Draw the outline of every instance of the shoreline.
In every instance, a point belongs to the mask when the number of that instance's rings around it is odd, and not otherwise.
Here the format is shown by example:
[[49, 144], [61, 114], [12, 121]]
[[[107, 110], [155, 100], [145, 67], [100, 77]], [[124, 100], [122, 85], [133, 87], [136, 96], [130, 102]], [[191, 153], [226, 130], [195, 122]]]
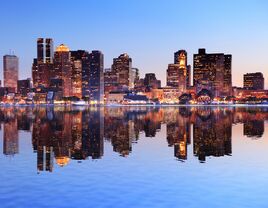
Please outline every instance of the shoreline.
[[116, 107], [268, 107], [268, 104], [156, 104], [158, 105], [150, 104], [135, 104], [131, 105], [121, 104], [105, 104], [97, 105], [87, 104], [83, 105], [67, 104], [18, 104], [20, 105], [12, 104], [0, 104], [0, 107], [105, 107], [109, 108]]

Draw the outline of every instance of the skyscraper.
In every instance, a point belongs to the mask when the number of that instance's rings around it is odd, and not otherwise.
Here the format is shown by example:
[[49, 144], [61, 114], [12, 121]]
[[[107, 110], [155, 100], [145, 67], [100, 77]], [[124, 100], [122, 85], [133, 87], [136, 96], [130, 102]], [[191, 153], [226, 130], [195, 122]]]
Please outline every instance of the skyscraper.
[[71, 51], [71, 58], [72, 62], [78, 60], [80, 60], [82, 65], [82, 97], [85, 98], [89, 98], [89, 85], [90, 67], [89, 56], [89, 52], [84, 50], [78, 50], [76, 51]]
[[38, 38], [37, 41], [37, 58], [38, 64], [47, 63], [53, 63], [54, 48], [53, 47], [53, 40], [50, 38]]
[[103, 104], [104, 100], [104, 79], [103, 68], [104, 63], [103, 56], [102, 52], [96, 50], [91, 52], [89, 56], [90, 67], [89, 84], [89, 90], [90, 100], [92, 103], [99, 104]]
[[117, 74], [118, 84], [120, 88], [125, 88], [130, 89], [134, 88], [134, 79], [132, 71], [132, 60], [129, 56], [128, 54], [124, 53], [125, 54], [121, 54], [118, 58], [114, 58], [113, 61], [112, 67], [112, 71], [116, 73]]
[[186, 72], [186, 88], [190, 87], [191, 85], [191, 66], [187, 64], [187, 52], [184, 50], [180, 50], [174, 53], [174, 64], [179, 64], [179, 68], [184, 71], [185, 74]]
[[194, 54], [194, 65], [193, 74], [194, 82], [194, 86], [197, 86], [199, 82], [204, 82], [204, 81], [208, 83], [208, 85], [212, 84], [212, 92], [213, 96], [223, 96], [230, 95], [231, 93], [232, 84], [231, 77], [231, 55], [224, 55], [223, 53], [219, 53], [207, 54], [205, 50], [206, 49], [199, 49], [199, 50], [198, 54]]
[[72, 96], [74, 96], [78, 98], [82, 98], [82, 61], [80, 60], [76, 60], [72, 61]]
[[37, 41], [37, 57], [33, 62], [32, 69], [32, 73], [33, 83], [34, 87], [42, 86], [47, 87], [49, 86], [51, 77], [54, 77], [54, 68], [53, 63], [54, 51], [53, 40], [50, 38], [38, 38]]
[[178, 64], [170, 64], [168, 65], [167, 74], [167, 86], [175, 88], [178, 88], [180, 92], [181, 93], [185, 92], [186, 88], [186, 69], [184, 68], [180, 68], [180, 65]]
[[13, 55], [6, 55], [4, 56], [3, 57], [3, 62], [4, 80], [4, 87], [13, 88], [16, 92], [17, 88], [18, 75], [19, 65], [19, 60], [17, 56]]
[[54, 55], [54, 68], [55, 78], [62, 79], [63, 81], [63, 97], [70, 97], [72, 94], [72, 79], [71, 81], [72, 75], [72, 71], [71, 56], [69, 48], [66, 45], [62, 44], [56, 48], [56, 51]]
[[258, 72], [254, 73], [250, 73], [244, 74], [244, 78], [243, 83], [245, 89], [254, 90], [263, 90], [264, 88], [264, 78], [262, 73], [261, 72]]

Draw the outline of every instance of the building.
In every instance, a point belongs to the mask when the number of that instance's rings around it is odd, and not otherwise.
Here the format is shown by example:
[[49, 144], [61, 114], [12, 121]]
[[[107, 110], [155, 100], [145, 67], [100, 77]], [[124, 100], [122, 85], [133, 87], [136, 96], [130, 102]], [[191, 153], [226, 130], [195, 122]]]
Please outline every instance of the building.
[[191, 86], [191, 66], [187, 64], [187, 52], [184, 50], [180, 50], [174, 53], [174, 64], [179, 64], [179, 68], [183, 70], [184, 72], [185, 70], [186, 76], [186, 88], [187, 88]]
[[74, 96], [78, 98], [82, 98], [82, 64], [81, 60], [76, 60], [72, 61], [72, 96]]
[[127, 89], [129, 90], [134, 88], [134, 78], [132, 68], [132, 60], [129, 56], [128, 54], [124, 53], [125, 54], [121, 54], [118, 58], [114, 58], [113, 61], [112, 68], [112, 72], [116, 74], [117, 76], [118, 87], [122, 89]]
[[56, 51], [54, 55], [54, 78], [61, 79], [63, 80], [63, 97], [68, 97], [72, 96], [72, 71], [71, 54], [69, 49], [66, 45], [62, 44], [56, 48]]
[[79, 50], [75, 51], [71, 51], [71, 58], [72, 62], [77, 61], [77, 60], [81, 61], [82, 69], [81, 76], [82, 74], [82, 97], [88, 99], [89, 99], [89, 85], [90, 67], [89, 56], [89, 52], [84, 50]]
[[145, 73], [144, 83], [145, 87], [150, 90], [150, 89], [154, 89], [161, 88], [161, 81], [159, 80], [157, 80], [156, 75], [153, 73], [147, 73], [146, 75]]
[[109, 70], [111, 71], [105, 71], [104, 76], [104, 87], [105, 95], [106, 97], [109, 93], [109, 92], [117, 90], [118, 87], [117, 74], [116, 72]]
[[13, 55], [7, 55], [3, 56], [3, 61], [4, 83], [4, 87], [11, 88], [15, 89], [16, 92], [17, 88], [18, 75], [19, 65], [19, 60], [17, 56]]
[[53, 44], [53, 40], [50, 38], [38, 38], [37, 41], [37, 62], [38, 64], [49, 63], [53, 63], [54, 48]]
[[254, 90], [263, 90], [264, 88], [264, 78], [262, 73], [261, 72], [257, 72], [255, 73], [250, 73], [244, 74], [243, 85], [245, 89]]
[[55, 76], [54, 71], [53, 61], [54, 55], [54, 49], [53, 40], [50, 38], [38, 38], [37, 41], [37, 56], [38, 57], [33, 60], [32, 70], [33, 86], [36, 87], [41, 86], [45, 87], [49, 87], [50, 82], [50, 78]]
[[137, 68], [132, 68], [132, 72], [134, 79], [134, 86], [135, 84], [139, 79], [140, 77], [139, 73], [139, 69]]
[[104, 100], [104, 76], [103, 72], [104, 64], [104, 58], [102, 52], [98, 51], [92, 51], [89, 56], [90, 67], [89, 84], [89, 101], [95, 104], [103, 104]]
[[230, 55], [226, 55], [222, 53], [219, 53], [207, 54], [205, 49], [199, 49], [199, 50], [198, 54], [194, 54], [194, 59], [193, 78], [194, 86], [195, 86], [201, 81], [208, 81], [208, 83], [212, 83], [213, 87], [212, 92], [213, 96], [224, 96], [231, 95], [232, 83], [232, 79], [231, 66], [232, 56]]
[[17, 84], [18, 88], [17, 92], [21, 95], [25, 97], [30, 92], [32, 87], [32, 83], [30, 78], [23, 80], [18, 80]]
[[167, 74], [167, 86], [169, 87], [178, 88], [182, 95], [186, 90], [186, 68], [180, 68], [180, 65], [178, 64], [170, 64], [168, 65]]

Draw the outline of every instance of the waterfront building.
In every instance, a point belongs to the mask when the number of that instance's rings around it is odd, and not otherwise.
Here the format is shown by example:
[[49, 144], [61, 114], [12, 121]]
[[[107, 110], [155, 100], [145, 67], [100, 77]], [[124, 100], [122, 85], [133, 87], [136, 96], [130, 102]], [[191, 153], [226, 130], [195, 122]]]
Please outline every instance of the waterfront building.
[[91, 51], [93, 52], [89, 54], [90, 69], [89, 82], [89, 99], [91, 103], [98, 104], [103, 104], [104, 100], [104, 76], [103, 72], [104, 58], [102, 52], [98, 51], [94, 50], [96, 51]]
[[186, 90], [186, 69], [184, 68], [180, 68], [180, 65], [178, 64], [170, 64], [168, 65], [167, 74], [167, 86], [170, 87], [178, 88], [181, 94], [185, 92]]
[[198, 82], [203, 81], [208, 81], [208, 83], [212, 83], [213, 86], [212, 91], [213, 96], [217, 97], [220, 96], [224, 96], [231, 95], [232, 83], [231, 63], [232, 59], [231, 55], [226, 55], [222, 53], [219, 53], [207, 54], [205, 49], [199, 49], [198, 54], [194, 54], [194, 59], [193, 78], [194, 86], [196, 86]]
[[264, 90], [264, 78], [262, 73], [261, 72], [258, 72], [254, 73], [250, 73], [244, 74], [243, 85], [245, 89], [252, 90]]
[[13, 55], [7, 55], [3, 56], [3, 67], [4, 77], [3, 75], [4, 81], [4, 87], [9, 88], [13, 88], [16, 93], [17, 89], [18, 74], [19, 68], [19, 60], [17, 56]]
[[72, 61], [72, 96], [76, 97], [81, 99], [82, 97], [82, 64], [81, 60], [76, 60]]
[[69, 49], [66, 45], [62, 44], [56, 48], [56, 51], [54, 55], [54, 78], [62, 79], [63, 81], [63, 97], [68, 97], [72, 96], [72, 73], [71, 54]]
[[159, 80], [157, 80], [156, 75], [153, 73], [146, 73], [145, 76], [144, 81], [144, 85], [147, 89], [148, 90], [154, 89], [161, 88], [161, 81]]
[[81, 75], [82, 77], [82, 97], [85, 99], [89, 99], [90, 92], [89, 89], [89, 85], [90, 69], [89, 52], [84, 50], [79, 50], [75, 51], [71, 51], [71, 58], [72, 62], [77, 61], [81, 61], [82, 69]]
[[134, 88], [134, 77], [132, 69], [132, 60], [129, 56], [128, 54], [124, 53], [125, 54], [121, 54], [118, 58], [114, 58], [113, 61], [112, 67], [112, 72], [116, 74], [117, 75], [117, 79], [118, 87], [122, 89], [127, 89], [129, 90]]
[[21, 95], [23, 96], [27, 96], [27, 94], [31, 91], [32, 87], [32, 82], [30, 78], [23, 80], [18, 80], [17, 84], [18, 88], [17, 92]]
[[35, 88], [39, 86], [48, 87], [50, 82], [50, 78], [55, 76], [54, 75], [54, 68], [53, 63], [54, 53], [54, 49], [53, 40], [50, 38], [38, 38], [37, 41], [37, 56], [38, 57], [33, 60], [32, 69], [32, 73], [33, 85]]
[[179, 68], [184, 71], [185, 74], [186, 72], [186, 88], [190, 87], [191, 85], [191, 66], [187, 64], [187, 54], [186, 50], [180, 50], [174, 53], [174, 64], [179, 64]]

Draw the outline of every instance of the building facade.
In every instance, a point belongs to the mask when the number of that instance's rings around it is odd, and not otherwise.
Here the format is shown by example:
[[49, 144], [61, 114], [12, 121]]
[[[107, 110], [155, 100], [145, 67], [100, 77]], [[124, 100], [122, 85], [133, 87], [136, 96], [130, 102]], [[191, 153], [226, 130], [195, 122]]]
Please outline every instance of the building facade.
[[54, 48], [53, 39], [49, 38], [38, 38], [37, 41], [37, 56], [38, 57], [33, 60], [32, 68], [32, 72], [33, 86], [36, 87], [42, 86], [45, 87], [49, 87], [50, 83], [50, 78], [55, 76], [54, 75], [54, 67], [53, 63], [54, 55]]
[[209, 83], [212, 83], [212, 92], [213, 96], [224, 96], [231, 95], [232, 86], [231, 65], [232, 58], [231, 55], [226, 55], [222, 53], [219, 53], [207, 54], [205, 49], [199, 49], [199, 50], [198, 54], [194, 54], [193, 82], [195, 87], [199, 82], [203, 82], [205, 81]]
[[11, 88], [13, 88], [16, 92], [17, 88], [18, 75], [19, 67], [19, 60], [17, 56], [13, 55], [7, 55], [3, 56], [3, 68], [4, 74], [3, 79], [4, 77], [4, 87]]
[[68, 97], [72, 96], [72, 73], [71, 54], [69, 49], [66, 45], [62, 44], [56, 48], [56, 51], [54, 55], [54, 78], [61, 79], [63, 80], [63, 97]]
[[243, 81], [243, 86], [245, 89], [254, 90], [263, 90], [264, 88], [264, 77], [262, 73], [258, 72], [254, 73], [250, 73], [244, 74]]
[[124, 88], [129, 90], [134, 88], [134, 77], [132, 69], [132, 60], [129, 56], [129, 55], [125, 53], [126, 54], [121, 54], [118, 58], [114, 58], [113, 61], [112, 68], [112, 72], [116, 74], [117, 76], [117, 81], [120, 88]]
[[84, 50], [79, 50], [75, 51], [71, 51], [71, 58], [72, 62], [78, 60], [82, 61], [81, 62], [82, 68], [82, 97], [88, 99], [89, 99], [89, 85], [90, 67], [89, 56], [89, 52]]
[[89, 98], [90, 102], [97, 104], [103, 104], [104, 100], [104, 75], [103, 71], [104, 67], [104, 57], [102, 53], [103, 52], [97, 51], [96, 50], [91, 52], [89, 56], [90, 67], [89, 84]]

